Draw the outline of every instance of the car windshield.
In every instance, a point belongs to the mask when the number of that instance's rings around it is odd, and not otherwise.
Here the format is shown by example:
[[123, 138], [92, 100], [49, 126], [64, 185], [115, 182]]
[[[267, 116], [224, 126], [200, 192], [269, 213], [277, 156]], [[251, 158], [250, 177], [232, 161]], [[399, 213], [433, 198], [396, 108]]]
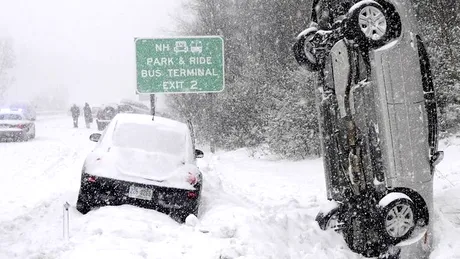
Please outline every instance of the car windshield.
[[17, 114], [0, 114], [0, 120], [22, 120], [22, 116]]
[[113, 142], [115, 146], [126, 148], [134, 148], [143, 150], [149, 152], [154, 152], [165, 153], [171, 155], [181, 155], [185, 154], [186, 142], [185, 132], [175, 131], [170, 129], [172, 128], [159, 125], [153, 125], [129, 123], [124, 123], [117, 125], [113, 135]]

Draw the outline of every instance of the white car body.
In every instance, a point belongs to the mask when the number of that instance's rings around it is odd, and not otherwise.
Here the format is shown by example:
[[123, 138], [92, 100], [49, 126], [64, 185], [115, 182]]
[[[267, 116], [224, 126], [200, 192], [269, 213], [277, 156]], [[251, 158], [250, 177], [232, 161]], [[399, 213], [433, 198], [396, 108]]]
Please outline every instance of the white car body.
[[199, 175], [200, 173], [196, 165], [193, 145], [190, 132], [186, 124], [164, 118], [156, 117], [152, 121], [152, 116], [148, 115], [120, 113], [116, 115], [107, 127], [95, 148], [88, 156], [85, 161], [85, 172], [92, 175], [133, 182], [193, 190], [192, 186], [186, 180], [189, 174]]
[[35, 123], [30, 119], [23, 113], [22, 109], [0, 109], [0, 138], [5, 139], [24, 140], [28, 140], [35, 137]]

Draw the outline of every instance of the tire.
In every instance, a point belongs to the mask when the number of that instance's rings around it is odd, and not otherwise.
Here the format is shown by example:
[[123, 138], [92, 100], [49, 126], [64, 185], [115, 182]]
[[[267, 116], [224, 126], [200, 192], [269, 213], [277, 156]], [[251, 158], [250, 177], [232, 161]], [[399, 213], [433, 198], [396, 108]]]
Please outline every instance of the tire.
[[81, 191], [80, 191], [76, 205], [76, 209], [81, 213], [83, 214], [87, 214], [91, 209], [92, 208], [87, 199], [83, 198]]
[[295, 58], [299, 65], [304, 66], [307, 70], [312, 71], [320, 71], [321, 67], [318, 61], [313, 52], [313, 47], [310, 42], [314, 36], [317, 31], [317, 28], [310, 28], [299, 34], [299, 35], [292, 49], [294, 53]]
[[185, 223], [186, 219], [190, 214], [188, 211], [174, 211], [170, 213], [171, 218], [175, 220], [179, 223]]
[[401, 31], [401, 23], [399, 15], [394, 11], [394, 7], [390, 6], [384, 6], [374, 1], [362, 1], [356, 5], [358, 5], [358, 7], [354, 9], [349, 13], [347, 22], [346, 23], [346, 30], [345, 35], [347, 39], [357, 41], [359, 45], [369, 49], [381, 47], [389, 41], [400, 35]]
[[338, 213], [339, 208], [335, 208], [325, 214], [323, 212], [319, 212], [316, 217], [315, 219], [319, 225], [320, 229], [325, 230], [336, 229], [338, 225], [339, 216]]
[[25, 133], [24, 133], [21, 139], [22, 142], [26, 142], [29, 141], [29, 135]]
[[33, 130], [33, 132], [30, 137], [30, 139], [35, 139], [36, 133], [36, 129], [34, 125]]
[[197, 206], [192, 209], [176, 210], [171, 211], [170, 216], [175, 220], [180, 223], [185, 223], [187, 217], [191, 214], [192, 214], [198, 217], [198, 206]]
[[98, 131], [100, 131], [104, 130], [103, 125], [102, 127], [101, 123], [97, 122], [97, 127]]
[[412, 233], [415, 227], [417, 220], [416, 215], [416, 211], [414, 203], [410, 199], [404, 198], [398, 198], [382, 208], [382, 233], [385, 239], [391, 244], [396, 244], [408, 238]]

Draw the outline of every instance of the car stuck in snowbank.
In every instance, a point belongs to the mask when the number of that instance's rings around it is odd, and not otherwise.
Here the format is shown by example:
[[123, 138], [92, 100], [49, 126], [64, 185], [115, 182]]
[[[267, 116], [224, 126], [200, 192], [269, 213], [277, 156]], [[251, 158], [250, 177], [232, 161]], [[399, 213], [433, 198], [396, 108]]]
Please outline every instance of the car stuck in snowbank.
[[198, 215], [203, 176], [196, 164], [196, 158], [203, 158], [203, 152], [195, 149], [191, 134], [187, 125], [177, 121], [155, 116], [135, 114], [117, 114], [108, 126], [104, 133], [95, 133], [90, 136], [90, 140], [98, 142], [95, 149], [89, 154], [84, 163], [81, 175], [81, 184], [76, 209], [85, 214], [94, 208], [111, 205], [131, 204], [141, 207], [152, 209], [169, 214], [180, 222], [184, 222], [187, 216], [191, 214]]

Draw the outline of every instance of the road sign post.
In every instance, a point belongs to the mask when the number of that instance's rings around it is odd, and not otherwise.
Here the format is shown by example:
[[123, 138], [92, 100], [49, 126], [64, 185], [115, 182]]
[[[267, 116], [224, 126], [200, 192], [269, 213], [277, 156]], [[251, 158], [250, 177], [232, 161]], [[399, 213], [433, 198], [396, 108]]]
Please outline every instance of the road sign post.
[[151, 115], [155, 116], [155, 94], [150, 94], [150, 101]]
[[223, 38], [216, 36], [205, 36], [203, 37], [154, 38], [156, 39], [139, 38], [135, 39], [136, 55], [137, 92], [146, 94], [165, 93], [206, 93], [219, 92], [224, 89], [224, 53]]

